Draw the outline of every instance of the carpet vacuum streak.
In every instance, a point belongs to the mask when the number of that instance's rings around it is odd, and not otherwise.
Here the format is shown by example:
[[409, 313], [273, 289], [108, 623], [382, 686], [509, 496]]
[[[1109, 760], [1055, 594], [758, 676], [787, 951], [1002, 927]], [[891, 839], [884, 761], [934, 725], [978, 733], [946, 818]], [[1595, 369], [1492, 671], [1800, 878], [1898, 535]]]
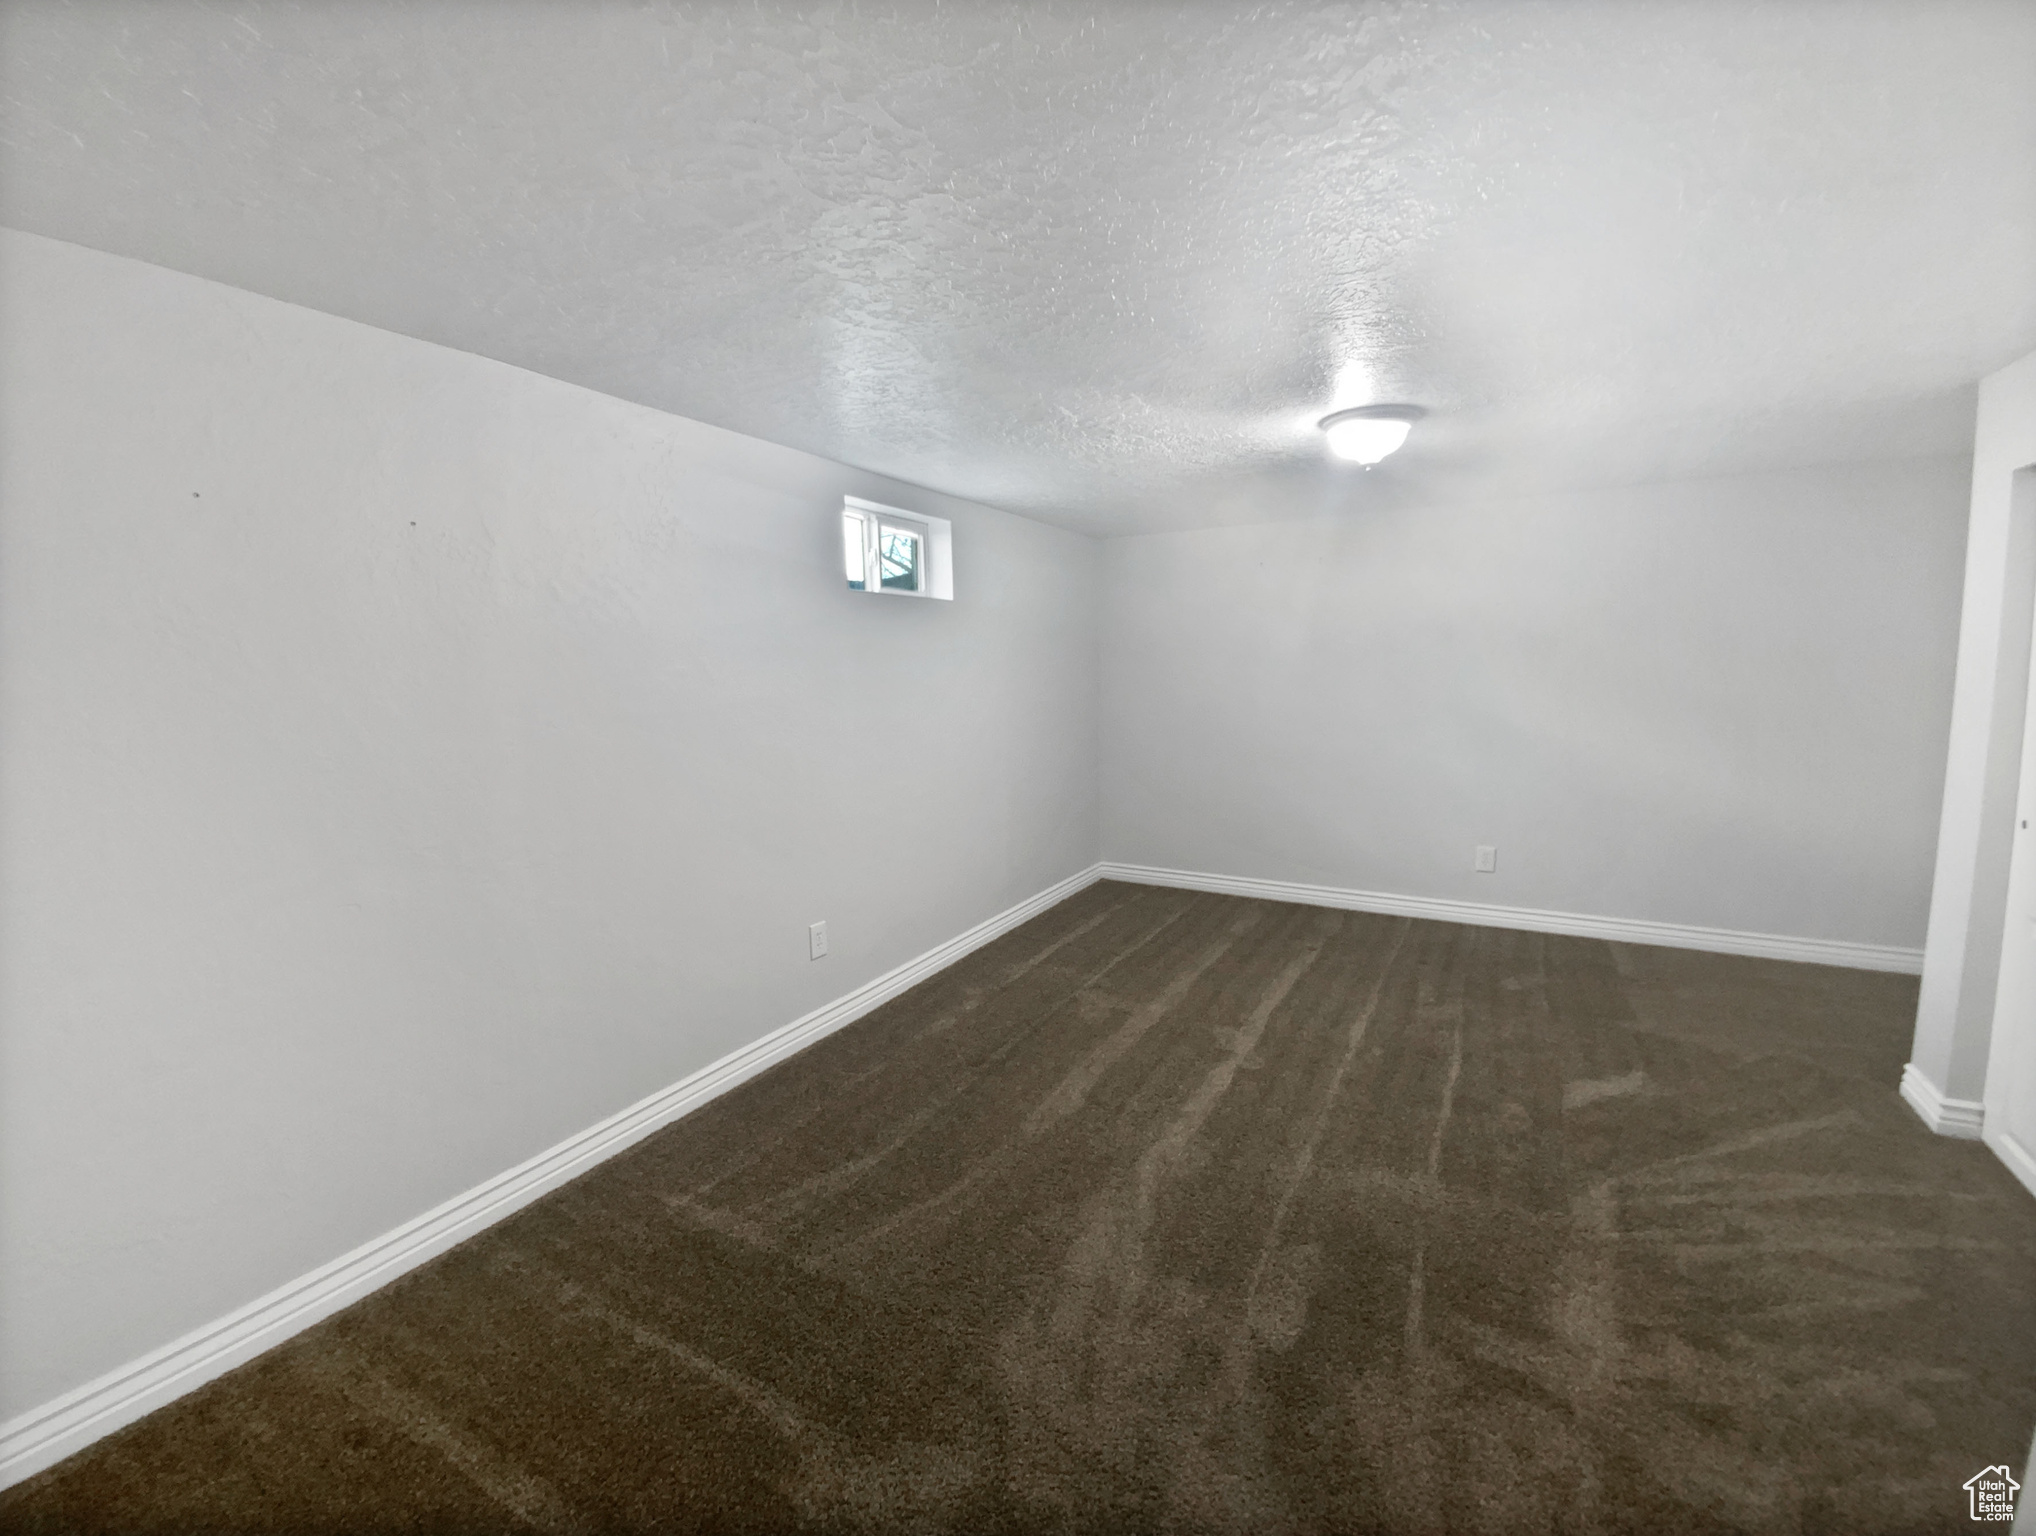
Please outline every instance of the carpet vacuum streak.
[[1967, 1528], [1961, 1484], [1986, 1464], [2021, 1464], [2036, 1415], [2036, 1204], [1980, 1146], [1931, 1137], [1895, 1096], [1916, 995], [1915, 979], [1100, 883], [375, 1295], [2, 1496], [0, 1529], [25, 1532], [723, 1531], [1132, 1532], [1933, 1532]]

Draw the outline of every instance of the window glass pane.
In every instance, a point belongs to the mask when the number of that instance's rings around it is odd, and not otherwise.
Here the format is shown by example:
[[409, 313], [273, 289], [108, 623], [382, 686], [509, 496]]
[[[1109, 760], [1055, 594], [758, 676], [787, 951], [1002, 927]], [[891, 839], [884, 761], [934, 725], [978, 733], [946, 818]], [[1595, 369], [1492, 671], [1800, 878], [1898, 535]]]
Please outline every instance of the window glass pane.
[[892, 526], [884, 525], [879, 527], [878, 546], [881, 585], [886, 588], [916, 591], [920, 589], [921, 539], [917, 534]]
[[843, 526], [844, 564], [848, 587], [862, 591], [866, 586], [864, 563], [864, 527], [862, 518], [854, 513], [843, 513]]

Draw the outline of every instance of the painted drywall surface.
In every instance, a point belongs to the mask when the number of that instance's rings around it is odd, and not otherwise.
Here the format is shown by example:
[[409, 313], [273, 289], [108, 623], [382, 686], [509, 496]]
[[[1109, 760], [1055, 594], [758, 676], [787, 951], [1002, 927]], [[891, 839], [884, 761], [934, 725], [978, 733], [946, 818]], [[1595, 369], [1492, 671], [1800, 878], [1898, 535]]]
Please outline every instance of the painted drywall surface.
[[1972, 1101], [1982, 1099], [1998, 973], [2026, 697], [2032, 586], [2036, 586], [2036, 506], [2016, 508], [2016, 471], [2036, 462], [2036, 353], [1981, 380], [1977, 410], [1957, 667], [1929, 928], [1911, 1061], [1945, 1096]]
[[[1105, 548], [1103, 786], [1105, 859], [1223, 874], [1863, 943], [1915, 946], [1923, 939], [1956, 628], [1967, 466], [1934, 458], [1888, 465], [1657, 485], [1627, 491], [1113, 540]], [[1476, 844], [1497, 845], [1497, 873], [1472, 872]]]
[[[1115, 533], [1264, 520], [1264, 506], [1355, 511], [1387, 494], [1427, 501], [1488, 477], [1553, 489], [1966, 449], [1970, 381], [2036, 344], [2036, 8], [2021, 0], [1866, 0], [1842, 6], [1751, 0], [1207, 0], [1163, 5], [1064, 0], [758, 0], [589, 6], [537, 0], [10, 0], [0, 8], [0, 221], [222, 280], [1088, 530]], [[1437, 413], [1349, 504], [1312, 423], [1328, 408], [1398, 395]]]
[[[10, 233], [0, 238], [0, 727], [8, 746], [0, 774], [0, 1419], [49, 1399], [346, 1251], [1094, 861], [1096, 546], [1089, 540], [485, 361], [119, 258]], [[955, 602], [851, 594], [841, 576], [838, 509], [845, 491], [954, 520]], [[832, 955], [808, 961], [806, 924], [829, 921]]]

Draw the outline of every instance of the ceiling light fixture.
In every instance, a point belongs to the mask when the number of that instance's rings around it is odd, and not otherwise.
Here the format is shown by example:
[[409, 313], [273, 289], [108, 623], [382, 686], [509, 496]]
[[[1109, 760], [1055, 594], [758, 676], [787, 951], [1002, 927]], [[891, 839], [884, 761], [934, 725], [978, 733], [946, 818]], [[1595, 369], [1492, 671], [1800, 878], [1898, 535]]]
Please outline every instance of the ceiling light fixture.
[[1326, 433], [1328, 450], [1338, 458], [1370, 467], [1396, 451], [1405, 441], [1413, 424], [1427, 413], [1418, 406], [1381, 404], [1336, 411], [1320, 419], [1318, 426]]

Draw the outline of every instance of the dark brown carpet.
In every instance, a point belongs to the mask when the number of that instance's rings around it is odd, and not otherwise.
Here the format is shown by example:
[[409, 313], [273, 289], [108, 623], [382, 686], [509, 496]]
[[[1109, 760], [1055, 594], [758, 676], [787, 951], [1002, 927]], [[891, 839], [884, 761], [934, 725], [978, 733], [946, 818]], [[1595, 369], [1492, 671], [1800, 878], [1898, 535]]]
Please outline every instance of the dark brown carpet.
[[1894, 1095], [1916, 998], [1913, 979], [1347, 913], [1103, 883], [347, 1312], [0, 1498], [0, 1522], [13, 1531], [780, 1531], [1920, 1532], [1965, 1528], [1962, 1481], [1988, 1463], [2022, 1463], [2036, 1411], [2036, 1205], [1982, 1147], [1932, 1138]]

